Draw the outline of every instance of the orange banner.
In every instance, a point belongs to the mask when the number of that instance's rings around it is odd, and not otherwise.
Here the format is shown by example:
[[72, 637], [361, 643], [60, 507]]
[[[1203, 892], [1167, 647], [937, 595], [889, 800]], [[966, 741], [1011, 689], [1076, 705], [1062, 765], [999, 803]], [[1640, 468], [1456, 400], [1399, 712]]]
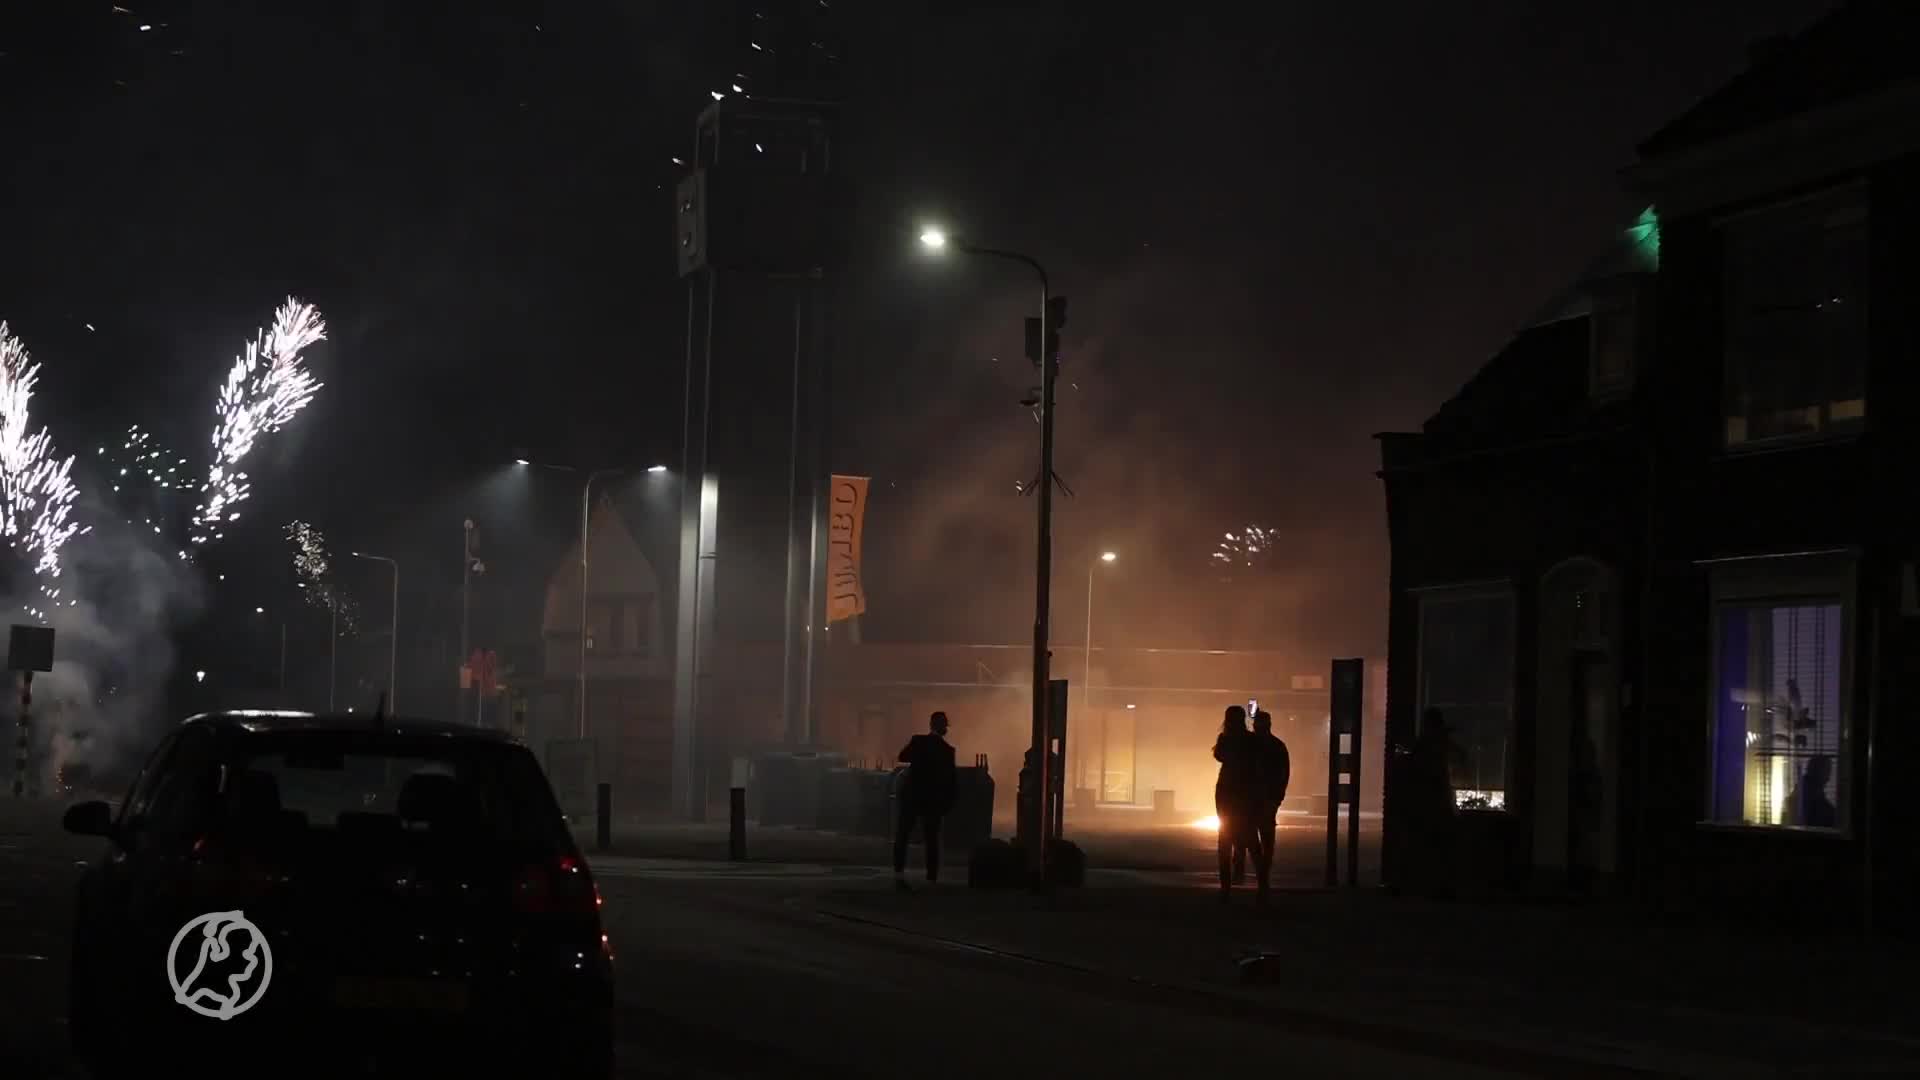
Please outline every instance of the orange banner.
[[870, 478], [835, 475], [831, 477], [829, 515], [829, 543], [827, 559], [827, 620], [829, 624], [859, 616], [866, 611], [866, 599], [862, 575], [862, 553], [864, 518]]

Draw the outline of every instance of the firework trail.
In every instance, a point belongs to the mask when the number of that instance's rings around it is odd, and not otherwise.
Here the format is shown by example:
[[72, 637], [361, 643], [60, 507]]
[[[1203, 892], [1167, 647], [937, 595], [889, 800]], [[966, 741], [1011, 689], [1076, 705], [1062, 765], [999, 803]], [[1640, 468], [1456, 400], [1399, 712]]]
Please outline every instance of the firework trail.
[[286, 526], [284, 532], [294, 549], [293, 560], [298, 585], [308, 603], [323, 610], [332, 610], [343, 628], [349, 631], [354, 629], [357, 610], [351, 599], [343, 594], [330, 579], [331, 564], [324, 537], [318, 529], [306, 522], [295, 520]]
[[[70, 475], [74, 458], [56, 459], [51, 438], [46, 428], [30, 432], [29, 407], [39, 370], [22, 343], [0, 321], [0, 534], [27, 558], [40, 579], [39, 589], [50, 605], [59, 603], [60, 551], [68, 540], [83, 530], [70, 519], [77, 492]], [[43, 610], [28, 606], [29, 614], [45, 619]]]
[[195, 546], [223, 537], [222, 527], [240, 517], [235, 507], [251, 495], [248, 476], [238, 468], [259, 437], [278, 431], [309, 403], [321, 385], [302, 365], [301, 352], [326, 336], [325, 324], [315, 307], [290, 297], [277, 311], [273, 326], [249, 342], [245, 352], [234, 361], [216, 404], [216, 425], [212, 435], [212, 457], [193, 519], [190, 540]]
[[1258, 526], [1249, 526], [1239, 533], [1227, 532], [1211, 555], [1214, 565], [1224, 568], [1244, 567], [1252, 569], [1272, 548], [1272, 537], [1268, 530]]

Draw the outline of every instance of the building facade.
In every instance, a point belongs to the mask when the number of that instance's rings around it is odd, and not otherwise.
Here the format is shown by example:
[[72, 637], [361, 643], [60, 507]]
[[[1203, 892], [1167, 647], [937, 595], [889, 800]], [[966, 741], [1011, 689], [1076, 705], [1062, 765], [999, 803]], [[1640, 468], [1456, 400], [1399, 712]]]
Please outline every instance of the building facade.
[[[1917, 349], [1911, 265], [1920, 254], [1920, 66], [1897, 46], [1917, 26], [1911, 7], [1875, 1], [1845, 5], [1646, 141], [1627, 181], [1653, 205], [1627, 239], [1647, 256], [1635, 270], [1582, 282], [1586, 314], [1527, 329], [1419, 433], [1381, 437], [1393, 548], [1389, 733], [1397, 747], [1410, 747], [1429, 708], [1439, 708], [1455, 732], [1460, 876], [1469, 887], [1624, 889], [1660, 906], [1831, 923], [1866, 921], [1912, 883], [1915, 814], [1888, 775], [1917, 741], [1901, 711], [1920, 696], [1920, 632], [1913, 583], [1916, 529], [1902, 513], [1899, 480], [1917, 455], [1909, 392]], [[1406, 873], [1411, 833], [1389, 778], [1386, 874]]]

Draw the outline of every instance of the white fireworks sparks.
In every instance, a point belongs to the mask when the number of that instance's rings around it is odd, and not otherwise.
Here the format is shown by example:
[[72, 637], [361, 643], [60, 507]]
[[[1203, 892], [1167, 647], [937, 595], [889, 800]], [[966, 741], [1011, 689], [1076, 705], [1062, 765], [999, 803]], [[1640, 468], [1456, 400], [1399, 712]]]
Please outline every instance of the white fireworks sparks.
[[235, 360], [215, 407], [217, 422], [212, 435], [212, 459], [201, 487], [201, 501], [193, 516], [191, 542], [197, 545], [223, 537], [223, 526], [240, 518], [235, 507], [251, 495], [248, 475], [237, 468], [260, 437], [278, 431], [309, 403], [321, 386], [303, 366], [301, 352], [326, 337], [326, 327], [316, 308], [290, 297], [276, 313], [272, 328], [257, 336]]
[[316, 585], [324, 582], [330, 569], [330, 564], [323, 537], [319, 530], [307, 522], [295, 520], [286, 526], [285, 535], [293, 543], [295, 550], [293, 561], [297, 577], [303, 585]]
[[122, 446], [117, 451], [105, 445], [97, 449], [113, 492], [120, 492], [144, 483], [160, 490], [187, 490], [194, 486], [185, 473], [188, 467], [187, 458], [167, 450], [158, 444], [152, 435], [137, 423], [129, 428]]
[[356, 608], [351, 599], [343, 594], [330, 579], [330, 559], [322, 533], [308, 522], [295, 520], [286, 526], [284, 532], [294, 549], [293, 562], [299, 588], [308, 603], [323, 610], [332, 610], [343, 628], [351, 632], [355, 626]]
[[1239, 532], [1226, 532], [1211, 557], [1215, 565], [1225, 569], [1255, 567], [1272, 548], [1272, 536], [1268, 529], [1257, 526], [1250, 526]]
[[[31, 361], [23, 343], [0, 321], [0, 534], [25, 555], [42, 580], [39, 588], [50, 604], [58, 604], [60, 590], [51, 583], [61, 572], [60, 553], [66, 542], [82, 530], [70, 518], [77, 490], [71, 478], [72, 456], [57, 461], [49, 430], [31, 431], [29, 407], [40, 368]], [[45, 618], [43, 610], [27, 609], [37, 617]]]

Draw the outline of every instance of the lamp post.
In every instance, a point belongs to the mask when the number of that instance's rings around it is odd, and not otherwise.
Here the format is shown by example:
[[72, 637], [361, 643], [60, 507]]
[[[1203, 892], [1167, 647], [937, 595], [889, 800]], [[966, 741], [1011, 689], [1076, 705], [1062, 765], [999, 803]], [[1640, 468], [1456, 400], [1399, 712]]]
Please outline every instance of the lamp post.
[[397, 712], [397, 622], [400, 569], [396, 559], [381, 555], [352, 551], [354, 557], [387, 564], [392, 570], [392, 596], [390, 622], [390, 658], [389, 685], [387, 697], [387, 710], [390, 715]]
[[1044, 883], [1047, 833], [1051, 816], [1046, 808], [1052, 780], [1051, 744], [1049, 726], [1049, 644], [1052, 530], [1055, 358], [1045, 355], [1051, 294], [1048, 274], [1042, 264], [1029, 255], [1008, 250], [982, 247], [950, 239], [942, 229], [929, 227], [919, 235], [923, 248], [938, 254], [950, 249], [964, 254], [1020, 263], [1035, 273], [1040, 289], [1039, 322], [1041, 353], [1040, 423], [1042, 427], [1038, 484], [1038, 510], [1032, 704], [1032, 748], [1035, 755], [1037, 790], [1029, 808], [1027, 856], [1029, 874], [1035, 883]]
[[590, 563], [589, 548], [591, 493], [595, 479], [616, 474], [623, 471], [617, 468], [595, 470], [587, 474], [582, 491], [580, 541], [579, 662], [577, 696], [578, 737], [584, 739], [588, 737], [587, 707], [588, 677], [587, 671], [588, 649], [588, 607]]
[[[1088, 567], [1085, 644], [1085, 658], [1082, 700], [1089, 719], [1092, 715], [1091, 696], [1091, 660], [1093, 645], [1093, 601], [1096, 568], [1102, 564], [1111, 564], [1117, 560], [1117, 553], [1113, 551], [1103, 551], [1097, 561], [1090, 562]], [[1095, 795], [1096, 801], [1104, 801], [1105, 783], [1105, 770], [1104, 766], [1106, 737], [1103, 729], [1102, 738], [1102, 769]]]
[[334, 590], [328, 589], [328, 606], [330, 614], [329, 688], [328, 710], [331, 714], [336, 707], [338, 627], [337, 629], [338, 597]]
[[[280, 645], [278, 669], [278, 691], [281, 698], [281, 707], [285, 707], [287, 652], [287, 627], [284, 615], [279, 620], [280, 638]], [[256, 606], [256, 615], [267, 615], [266, 610], [264, 606]]]
[[[577, 736], [583, 739], [587, 737], [588, 647], [588, 606], [590, 563], [589, 549], [591, 502], [591, 493], [596, 479], [629, 471], [624, 467], [610, 467], [586, 472], [582, 488], [579, 543], [580, 555], [579, 642], [579, 665], [577, 677]], [[559, 472], [578, 473], [584, 471], [571, 466], [535, 462], [522, 458], [515, 461], [520, 466], [536, 466]], [[657, 464], [646, 468], [646, 472], [657, 475], [668, 471], [666, 466]]]

